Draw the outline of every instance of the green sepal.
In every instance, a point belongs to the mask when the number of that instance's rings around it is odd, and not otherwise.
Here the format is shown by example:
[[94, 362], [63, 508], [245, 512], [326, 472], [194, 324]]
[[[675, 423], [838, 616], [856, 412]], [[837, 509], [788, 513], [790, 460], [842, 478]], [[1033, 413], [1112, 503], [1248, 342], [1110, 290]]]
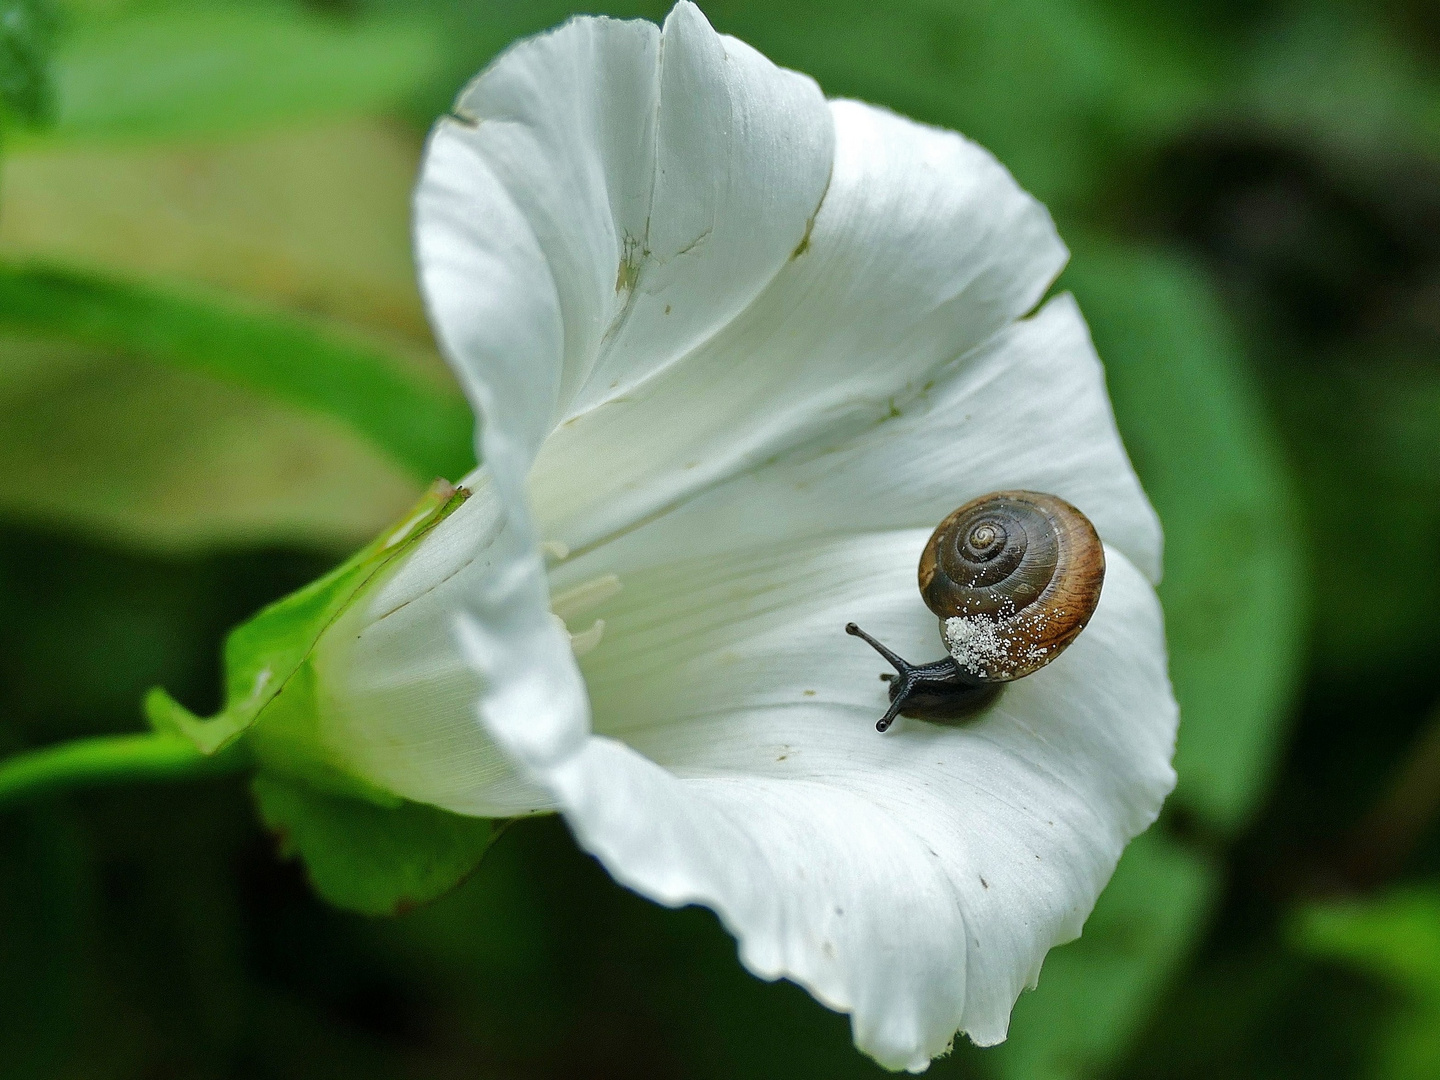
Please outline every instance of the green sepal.
[[317, 893], [336, 906], [367, 915], [393, 915], [433, 900], [455, 886], [475, 868], [498, 830], [489, 820], [465, 817], [404, 799], [345, 772], [330, 761], [314, 731], [319, 711], [314, 653], [321, 638], [392, 562], [400, 557], [462, 503], [470, 493], [440, 480], [405, 519], [333, 572], [268, 607], [232, 632], [226, 643], [227, 706], [211, 718], [200, 719], [157, 688], [146, 699], [147, 716], [158, 731], [179, 734], [207, 755], [243, 741], [260, 768], [252, 787], [263, 823], [279, 837], [282, 855], [300, 858]]
[[470, 875], [502, 828], [487, 819], [460, 816], [426, 805], [404, 801], [390, 810], [368, 802], [331, 794], [263, 772], [253, 780], [253, 791], [263, 823], [277, 836], [283, 856], [301, 858], [315, 892], [333, 905], [365, 915], [397, 915], [441, 897]]
[[210, 718], [199, 718], [159, 688], [151, 689], [145, 701], [146, 716], [157, 731], [184, 735], [204, 754], [216, 754], [266, 719], [267, 760], [281, 759], [283, 769], [337, 794], [356, 795], [384, 804], [398, 805], [396, 798], [330, 768], [303, 739], [314, 713], [314, 673], [310, 661], [318, 640], [375, 577], [457, 508], [470, 493], [439, 480], [408, 516], [338, 568], [289, 596], [272, 604], [230, 633], [225, 646], [227, 697], [225, 708]]

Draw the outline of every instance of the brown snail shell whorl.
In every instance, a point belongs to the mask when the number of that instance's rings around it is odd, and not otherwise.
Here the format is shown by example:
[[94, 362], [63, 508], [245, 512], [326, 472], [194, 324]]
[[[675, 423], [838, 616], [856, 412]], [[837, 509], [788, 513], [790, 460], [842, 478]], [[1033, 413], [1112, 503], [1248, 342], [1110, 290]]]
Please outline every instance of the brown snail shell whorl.
[[1050, 662], [1075, 639], [1088, 622], [1098, 604], [1105, 572], [1104, 548], [1091, 522], [1076, 508], [1058, 496], [1026, 491], [1002, 491], [976, 498], [953, 512], [934, 531], [919, 560], [919, 586], [926, 604], [940, 619], [941, 635], [951, 655], [965, 672], [983, 682], [1005, 682], [1021, 678]]

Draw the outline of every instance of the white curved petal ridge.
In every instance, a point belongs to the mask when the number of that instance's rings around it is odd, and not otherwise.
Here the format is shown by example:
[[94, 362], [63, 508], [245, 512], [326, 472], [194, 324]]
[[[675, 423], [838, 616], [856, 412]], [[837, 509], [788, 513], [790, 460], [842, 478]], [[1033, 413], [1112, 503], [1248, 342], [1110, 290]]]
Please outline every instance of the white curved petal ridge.
[[[1067, 257], [1047, 214], [990, 155], [965, 139], [856, 102], [826, 101], [815, 83], [714, 32], [693, 5], [681, 2], [662, 26], [584, 17], [512, 47], [475, 80], [432, 135], [416, 197], [417, 259], [435, 331], [479, 415], [481, 469], [464, 481], [475, 493], [327, 635], [315, 657], [325, 708], [320, 731], [336, 761], [379, 786], [462, 813], [500, 816], [555, 809], [618, 880], [665, 905], [707, 904], [738, 939], [742, 963], [762, 979], [790, 978], [851, 1019], [856, 1046], [890, 1068], [920, 1071], [962, 1031], [982, 1045], [1003, 1040], [1012, 1006], [1052, 946], [1076, 936], [1128, 840], [1150, 824], [1171, 787], [1175, 718], [1157, 598], [1161, 532], [1116, 432], [1100, 364], [1074, 300], [1059, 296], [1032, 313]], [[854, 619], [909, 657], [940, 653], [936, 623], [915, 588], [915, 562], [934, 522], [971, 497], [1004, 487], [1054, 491], [1087, 513], [1106, 542], [1110, 570], [1093, 623], [1055, 663], [1007, 689], [980, 717], [958, 726], [902, 719], [883, 737], [873, 727], [886, 702], [876, 657], [842, 629]]]

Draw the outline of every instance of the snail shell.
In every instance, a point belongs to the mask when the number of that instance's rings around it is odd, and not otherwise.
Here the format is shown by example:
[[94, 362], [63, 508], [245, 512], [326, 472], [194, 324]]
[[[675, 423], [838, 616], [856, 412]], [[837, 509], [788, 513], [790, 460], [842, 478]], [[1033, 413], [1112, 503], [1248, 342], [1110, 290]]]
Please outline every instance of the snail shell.
[[1105, 572], [1104, 548], [1092, 524], [1078, 509], [1057, 496], [1027, 491], [1001, 491], [977, 498], [955, 510], [935, 529], [920, 558], [918, 576], [924, 602], [939, 617], [942, 640], [959, 667], [979, 682], [1007, 682], [1026, 676], [1056, 658], [1084, 629], [1098, 604]]

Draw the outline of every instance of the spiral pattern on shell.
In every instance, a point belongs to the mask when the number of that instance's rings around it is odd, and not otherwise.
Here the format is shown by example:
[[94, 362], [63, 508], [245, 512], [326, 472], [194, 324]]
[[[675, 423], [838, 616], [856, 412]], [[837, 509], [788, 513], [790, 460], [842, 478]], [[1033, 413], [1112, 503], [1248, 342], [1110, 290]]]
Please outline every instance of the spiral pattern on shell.
[[967, 502], [941, 522], [925, 547], [919, 563], [919, 585], [926, 604], [939, 618], [947, 649], [964, 671], [980, 682], [1006, 682], [1025, 676], [1055, 659], [1085, 627], [1099, 602], [1105, 571], [1104, 548], [1091, 522], [1079, 510], [1058, 496], [1026, 491], [1001, 491]]

